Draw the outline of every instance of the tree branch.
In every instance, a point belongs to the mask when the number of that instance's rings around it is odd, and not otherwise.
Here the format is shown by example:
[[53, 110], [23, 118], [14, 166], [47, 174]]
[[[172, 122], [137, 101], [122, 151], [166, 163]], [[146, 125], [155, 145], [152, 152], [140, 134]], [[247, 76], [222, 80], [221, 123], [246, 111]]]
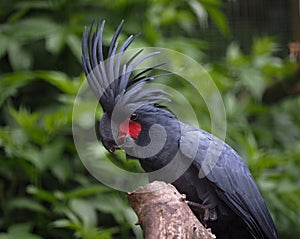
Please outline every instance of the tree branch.
[[171, 239], [175, 238], [198, 239], [211, 239], [216, 238], [210, 231], [203, 226], [195, 216], [185, 201], [185, 196], [179, 193], [173, 185], [158, 181], [140, 187], [132, 193], [128, 193], [128, 201], [136, 213], [139, 219], [138, 223], [143, 229], [145, 239]]

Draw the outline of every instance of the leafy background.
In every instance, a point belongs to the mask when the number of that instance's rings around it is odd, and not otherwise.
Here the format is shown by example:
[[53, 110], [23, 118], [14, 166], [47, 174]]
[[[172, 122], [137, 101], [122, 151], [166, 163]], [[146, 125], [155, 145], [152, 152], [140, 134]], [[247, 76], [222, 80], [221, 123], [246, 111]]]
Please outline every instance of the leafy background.
[[[91, 176], [82, 164], [76, 153], [71, 130], [73, 102], [80, 85], [85, 80], [81, 65], [81, 35], [85, 25], [89, 25], [94, 18], [107, 19], [104, 43], [107, 46], [115, 29], [122, 18], [126, 21], [122, 37], [139, 32], [143, 34], [134, 42], [134, 47], [147, 46], [167, 47], [184, 53], [200, 62], [213, 77], [222, 95], [226, 110], [228, 125], [226, 141], [244, 157], [260, 187], [278, 228], [281, 238], [296, 238], [300, 233], [300, 185], [299, 181], [300, 157], [300, 115], [297, 110], [300, 105], [300, 98], [292, 97], [271, 105], [264, 104], [262, 97], [264, 90], [277, 79], [284, 78], [294, 73], [298, 65], [289, 61], [282, 42], [276, 36], [256, 35], [250, 27], [248, 34], [254, 33], [251, 39], [247, 38], [245, 47], [241, 48], [235, 34], [245, 32], [244, 28], [232, 30], [232, 22], [228, 23], [222, 2], [218, 0], [186, 0], [182, 1], [150, 0], [141, 1], [107, 0], [98, 1], [94, 0], [51, 0], [47, 1], [0, 1], [0, 151], [0, 239], [21, 238], [28, 239], [51, 238], [142, 238], [140, 229], [134, 225], [136, 218], [128, 203], [124, 194], [103, 185]], [[182, 91], [199, 114], [199, 121], [203, 129], [210, 130], [210, 117], [205, 105], [193, 97], [193, 92], [188, 85], [166, 78], [169, 85]]]

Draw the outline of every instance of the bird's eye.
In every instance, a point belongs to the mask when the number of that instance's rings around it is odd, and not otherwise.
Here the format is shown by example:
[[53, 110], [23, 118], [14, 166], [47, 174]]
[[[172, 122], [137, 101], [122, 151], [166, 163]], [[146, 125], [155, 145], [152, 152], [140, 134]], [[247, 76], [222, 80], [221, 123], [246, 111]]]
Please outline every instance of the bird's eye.
[[130, 118], [130, 120], [131, 120], [135, 121], [137, 118], [137, 114], [135, 113], [133, 113]]

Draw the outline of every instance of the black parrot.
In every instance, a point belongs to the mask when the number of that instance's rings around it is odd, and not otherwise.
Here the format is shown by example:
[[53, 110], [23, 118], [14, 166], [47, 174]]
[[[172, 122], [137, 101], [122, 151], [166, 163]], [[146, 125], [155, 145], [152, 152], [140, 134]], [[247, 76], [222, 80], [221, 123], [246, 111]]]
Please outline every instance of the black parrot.
[[147, 172], [153, 172], [171, 164], [164, 173], [152, 174], [152, 179], [167, 180], [176, 179], [172, 183], [180, 192], [186, 195], [192, 209], [197, 213], [197, 207], [205, 209], [203, 214], [198, 214], [198, 218], [207, 225], [218, 238], [242, 239], [251, 238], [261, 239], [266, 238], [273, 239], [278, 238], [275, 226], [259, 190], [248, 168], [242, 159], [229, 145], [207, 132], [182, 123], [166, 107], [162, 107], [164, 101], [168, 100], [168, 94], [161, 90], [145, 88], [144, 86], [156, 77], [145, 74], [161, 65], [155, 65], [139, 72], [134, 71], [140, 63], [158, 53], [154, 52], [141, 56], [142, 50], [135, 52], [127, 62], [123, 63], [122, 59], [126, 50], [137, 36], [130, 36], [119, 48], [117, 40], [123, 25], [123, 20], [112, 38], [109, 49], [103, 49], [102, 42], [102, 37], [105, 21], [98, 23], [94, 31], [94, 22], [89, 31], [85, 28], [82, 41], [82, 62], [89, 85], [102, 106], [104, 113], [99, 126], [101, 140], [105, 148], [111, 153], [116, 149], [123, 148], [129, 157], [139, 159], [142, 168]]

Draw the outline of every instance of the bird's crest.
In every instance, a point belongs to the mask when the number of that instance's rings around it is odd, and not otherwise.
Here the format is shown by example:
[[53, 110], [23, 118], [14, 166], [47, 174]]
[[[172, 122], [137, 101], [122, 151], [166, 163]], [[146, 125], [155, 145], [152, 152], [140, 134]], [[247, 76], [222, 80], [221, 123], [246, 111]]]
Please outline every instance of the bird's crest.
[[105, 22], [103, 20], [101, 25], [99, 20], [94, 31], [94, 21], [89, 30], [85, 27], [82, 39], [82, 61], [85, 73], [90, 87], [99, 101], [104, 111], [111, 115], [116, 105], [120, 101], [124, 101], [121, 105], [127, 105], [136, 103], [143, 104], [158, 104], [165, 100], [170, 101], [166, 96], [170, 96], [166, 92], [156, 89], [142, 89], [145, 84], [155, 78], [157, 76], [148, 76], [145, 74], [154, 69], [159, 67], [164, 64], [159, 64], [148, 67], [133, 75], [133, 73], [143, 61], [160, 53], [158, 52], [153, 52], [142, 55], [143, 49], [134, 52], [125, 63], [121, 63], [125, 52], [138, 35], [130, 35], [119, 48], [117, 41], [123, 27], [124, 21], [121, 22], [116, 31], [111, 41], [106, 57], [104, 57], [103, 40], [103, 33]]

